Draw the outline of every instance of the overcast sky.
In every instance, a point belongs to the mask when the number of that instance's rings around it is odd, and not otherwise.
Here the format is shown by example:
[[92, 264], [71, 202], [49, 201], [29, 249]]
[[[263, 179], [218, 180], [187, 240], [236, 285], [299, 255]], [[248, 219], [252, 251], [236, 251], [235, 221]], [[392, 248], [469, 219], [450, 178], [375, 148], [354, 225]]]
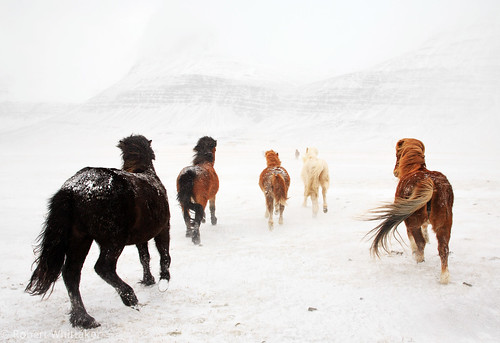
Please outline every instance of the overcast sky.
[[295, 78], [315, 79], [360, 70], [417, 48], [436, 32], [480, 21], [486, 18], [498, 18], [500, 1], [492, 0], [270, 0], [180, 0], [171, 1], [149, 0], [0, 0], [0, 101], [37, 101], [82, 102], [120, 80], [134, 64], [146, 58], [168, 59], [186, 46], [197, 45], [212, 52], [239, 60], [268, 65]]

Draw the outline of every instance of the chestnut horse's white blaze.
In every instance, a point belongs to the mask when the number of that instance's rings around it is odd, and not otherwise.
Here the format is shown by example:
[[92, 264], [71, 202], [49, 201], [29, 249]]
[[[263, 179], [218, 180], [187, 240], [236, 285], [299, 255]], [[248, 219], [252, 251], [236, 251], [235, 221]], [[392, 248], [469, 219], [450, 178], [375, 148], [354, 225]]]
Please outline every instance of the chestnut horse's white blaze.
[[371, 220], [383, 220], [380, 224], [367, 234], [372, 234], [373, 241], [370, 252], [378, 256], [380, 247], [387, 251], [388, 237], [396, 230], [398, 225], [404, 221], [406, 226], [413, 254], [418, 263], [424, 262], [424, 249], [429, 240], [427, 232], [427, 227], [430, 223], [438, 241], [438, 250], [441, 261], [441, 271], [440, 282], [444, 284], [449, 282], [448, 260], [449, 250], [448, 246], [451, 233], [452, 219], [452, 208], [454, 200], [453, 190], [450, 183], [442, 173], [428, 170], [425, 163], [425, 147], [421, 141], [414, 139], [401, 139], [396, 146], [396, 163], [393, 174], [400, 179], [396, 191], [394, 203], [384, 206], [373, 211], [377, 216]]
[[301, 174], [302, 179], [304, 183], [304, 199], [303, 206], [306, 207], [307, 203], [307, 198], [311, 196], [313, 216], [317, 215], [319, 208], [318, 199], [320, 185], [322, 189], [323, 205], [323, 211], [325, 214], [328, 210], [326, 195], [330, 182], [328, 166], [326, 161], [318, 158], [318, 149], [313, 147], [314, 148], [307, 148], [303, 161], [304, 162]]

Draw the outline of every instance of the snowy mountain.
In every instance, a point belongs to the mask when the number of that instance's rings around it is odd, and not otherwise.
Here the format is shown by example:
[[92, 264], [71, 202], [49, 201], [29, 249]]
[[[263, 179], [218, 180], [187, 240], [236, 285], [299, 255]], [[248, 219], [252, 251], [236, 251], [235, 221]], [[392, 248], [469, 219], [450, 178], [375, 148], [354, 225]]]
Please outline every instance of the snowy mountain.
[[499, 25], [468, 26], [463, 32], [452, 32], [434, 37], [419, 49], [363, 71], [329, 78], [306, 85], [294, 85], [285, 76], [273, 74], [260, 66], [251, 66], [204, 53], [193, 56], [183, 55], [172, 61], [144, 60], [135, 66], [124, 79], [84, 104], [79, 111], [88, 118], [94, 115], [95, 121], [103, 124], [124, 121], [133, 127], [191, 129], [204, 124], [206, 130], [218, 132], [239, 130], [243, 132], [251, 125], [268, 132], [279, 130], [285, 135], [294, 136], [286, 127], [291, 120], [315, 131], [322, 137], [328, 136], [330, 132], [352, 128], [362, 122], [376, 130], [384, 130], [384, 122], [394, 121], [403, 127], [413, 126], [421, 130], [425, 127], [427, 131], [431, 122], [443, 130], [451, 118], [459, 118], [467, 128], [473, 128], [479, 120], [495, 120], [500, 103], [500, 32]]

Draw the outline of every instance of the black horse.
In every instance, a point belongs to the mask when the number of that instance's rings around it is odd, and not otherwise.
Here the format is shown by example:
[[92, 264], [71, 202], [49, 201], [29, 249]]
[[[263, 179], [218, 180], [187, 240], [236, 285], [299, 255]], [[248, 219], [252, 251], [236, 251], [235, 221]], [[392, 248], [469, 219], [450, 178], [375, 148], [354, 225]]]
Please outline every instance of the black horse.
[[125, 305], [134, 306], [138, 304], [138, 300], [132, 288], [116, 274], [117, 261], [125, 245], [137, 244], [144, 269], [145, 283], [150, 282], [146, 277], [149, 272], [149, 254], [140, 253], [147, 249], [147, 241], [154, 237], [160, 256], [160, 282], [167, 285], [170, 278], [169, 268], [171, 260], [169, 253], [170, 229], [170, 214], [166, 190], [155, 172], [152, 161], [155, 157], [150, 141], [139, 135], [133, 135], [121, 140], [117, 146], [122, 150], [123, 162], [123, 170], [104, 168], [84, 168], [68, 179], [50, 201], [48, 215], [43, 229], [38, 239], [39, 243], [35, 251], [38, 256], [35, 262], [36, 268], [25, 291], [33, 295], [46, 295], [62, 273], [71, 303], [70, 321], [73, 326], [85, 328], [94, 328], [100, 325], [94, 318], [87, 313], [81, 298], [79, 287], [82, 267], [93, 241], [97, 242], [100, 248], [100, 255], [95, 266], [96, 273], [116, 289]]

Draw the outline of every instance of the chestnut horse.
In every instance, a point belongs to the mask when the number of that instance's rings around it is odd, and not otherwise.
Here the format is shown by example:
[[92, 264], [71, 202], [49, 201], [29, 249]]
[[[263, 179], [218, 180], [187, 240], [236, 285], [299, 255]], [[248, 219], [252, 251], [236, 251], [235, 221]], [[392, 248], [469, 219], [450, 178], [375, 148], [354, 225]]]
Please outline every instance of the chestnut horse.
[[431, 224], [438, 240], [438, 250], [441, 261], [441, 271], [440, 282], [446, 285], [449, 281], [448, 260], [449, 250], [448, 246], [451, 232], [452, 220], [452, 209], [454, 198], [452, 187], [446, 177], [440, 172], [427, 170], [425, 162], [425, 148], [422, 142], [416, 139], [405, 138], [399, 141], [396, 146], [396, 163], [393, 174], [400, 179], [396, 191], [394, 203], [379, 208], [373, 211], [378, 216], [370, 219], [383, 221], [366, 235], [372, 234], [373, 241], [371, 247], [372, 254], [379, 256], [380, 246], [387, 252], [388, 236], [390, 232], [394, 235], [398, 225], [404, 221], [406, 226], [413, 254], [418, 264], [424, 261], [424, 250], [427, 240], [427, 225]]
[[[186, 237], [191, 237], [194, 244], [200, 245], [200, 233], [199, 229], [202, 221], [204, 222], [206, 205], [209, 204], [212, 225], [217, 225], [217, 220], [215, 213], [215, 201], [219, 186], [219, 180], [214, 168], [215, 154], [217, 141], [210, 137], [206, 136], [199, 139], [197, 144], [194, 148], [195, 154], [192, 166], [183, 168], [177, 178], [177, 198], [181, 206], [186, 227]], [[194, 211], [194, 218], [191, 219], [190, 210]]]
[[326, 198], [326, 194], [329, 187], [329, 172], [327, 162], [318, 158], [318, 149], [313, 147], [311, 148], [307, 148], [303, 161], [304, 162], [301, 175], [304, 185], [304, 199], [303, 206], [306, 207], [307, 203], [307, 198], [311, 196], [313, 216], [317, 216], [319, 206], [318, 202], [319, 188], [321, 185], [323, 201], [323, 212], [327, 214], [328, 208]]
[[[36, 268], [25, 290], [33, 295], [46, 295], [51, 289], [61, 273], [71, 302], [70, 321], [73, 326], [84, 328], [94, 328], [100, 325], [95, 319], [88, 314], [82, 301], [79, 289], [82, 267], [93, 241], [97, 242], [100, 248], [100, 254], [95, 267], [97, 274], [116, 289], [124, 304], [128, 306], [137, 306], [138, 300], [133, 289], [116, 274], [117, 261], [125, 246], [135, 244], [142, 245], [154, 237], [160, 256], [160, 283], [168, 283], [170, 279], [169, 267], [171, 259], [169, 254], [170, 226], [170, 214], [166, 191], [155, 172], [152, 162], [155, 158], [150, 141], [142, 136], [131, 136], [121, 140], [118, 145], [122, 152], [124, 170], [105, 168], [84, 168], [68, 179], [50, 201], [48, 215], [43, 229], [39, 237], [39, 243], [35, 251], [39, 257], [35, 260]], [[134, 173], [125, 171], [134, 169]]]
[[273, 209], [275, 209], [275, 213], [279, 215], [279, 225], [283, 224], [283, 214], [286, 203], [288, 190], [290, 183], [290, 177], [286, 170], [281, 166], [281, 162], [278, 154], [272, 150], [268, 150], [265, 154], [267, 166], [260, 175], [259, 181], [259, 185], [265, 196], [266, 204], [266, 212], [265, 217], [268, 218], [268, 222], [269, 230], [273, 230], [274, 223], [273, 222]]

